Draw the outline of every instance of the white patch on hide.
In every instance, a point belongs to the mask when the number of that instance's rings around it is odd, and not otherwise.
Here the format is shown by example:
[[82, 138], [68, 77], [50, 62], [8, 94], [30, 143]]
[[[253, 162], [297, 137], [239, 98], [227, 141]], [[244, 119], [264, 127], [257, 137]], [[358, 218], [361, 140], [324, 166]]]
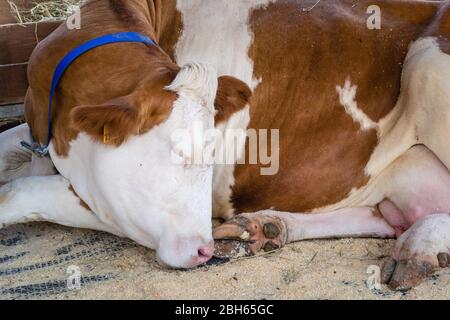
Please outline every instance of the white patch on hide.
[[377, 128], [377, 124], [368, 117], [363, 111], [359, 109], [356, 99], [357, 86], [352, 84], [348, 78], [345, 82], [344, 87], [336, 86], [336, 90], [339, 96], [339, 102], [344, 108], [347, 114], [351, 116], [354, 121], [355, 122], [360, 124], [361, 130], [365, 131], [372, 129]]
[[[383, 200], [386, 190], [391, 190], [396, 183], [389, 176], [391, 164], [415, 145], [422, 144], [432, 151], [446, 167], [450, 169], [450, 142], [449, 138], [450, 126], [450, 56], [441, 50], [435, 38], [429, 37], [416, 40], [411, 44], [408, 54], [405, 60], [402, 74], [400, 95], [396, 105], [390, 113], [378, 122], [378, 136], [379, 142], [372, 154], [364, 172], [371, 178], [367, 185], [351, 192], [348, 197], [335, 204], [322, 208], [318, 208], [314, 212], [321, 212], [340, 209], [347, 207], [372, 206]], [[410, 178], [405, 185], [411, 184]], [[413, 177], [419, 177], [416, 172]]]

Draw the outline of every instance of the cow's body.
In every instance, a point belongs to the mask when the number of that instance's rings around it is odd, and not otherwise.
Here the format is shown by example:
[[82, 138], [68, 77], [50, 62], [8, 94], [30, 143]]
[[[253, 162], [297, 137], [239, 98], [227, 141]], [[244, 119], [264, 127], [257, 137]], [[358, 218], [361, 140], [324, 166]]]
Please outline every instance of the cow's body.
[[[244, 80], [254, 89], [250, 111], [244, 110], [240, 125], [257, 129], [280, 128], [280, 174], [273, 176], [262, 176], [258, 165], [237, 165], [233, 178], [234, 182], [233, 193], [228, 197], [218, 195], [215, 209], [216, 214], [223, 215], [231, 208], [239, 212], [252, 212], [272, 208], [282, 211], [297, 212], [321, 211], [346, 206], [374, 205], [381, 199], [363, 199], [355, 195], [352, 201], [339, 205], [352, 191], [361, 190], [370, 185], [369, 181], [415, 144], [424, 143], [436, 153], [443, 162], [450, 166], [449, 141], [443, 133], [424, 132], [415, 126], [424, 122], [419, 115], [403, 124], [404, 112], [393, 115], [393, 110], [420, 108], [412, 103], [399, 101], [401, 72], [411, 43], [427, 35], [425, 30], [435, 19], [439, 5], [421, 2], [382, 1], [378, 3], [360, 2], [356, 7], [345, 1], [323, 2], [308, 13], [301, 10], [315, 3], [306, 1], [245, 1], [241, 4], [230, 5], [220, 1], [211, 1], [207, 7], [200, 1], [190, 1], [181, 8], [185, 22], [182, 37], [175, 46], [175, 57], [180, 62], [192, 60], [208, 61], [214, 64], [220, 74], [230, 74]], [[341, 102], [336, 87], [344, 88], [343, 95], [351, 93], [345, 82], [357, 87], [354, 99], [367, 124], [361, 125], [356, 116], [352, 117]], [[368, 30], [366, 24], [367, 15], [366, 10], [372, 3], [382, 7], [382, 30]], [[408, 65], [416, 77], [432, 71], [428, 61], [423, 61], [423, 65], [416, 63]], [[429, 45], [431, 56], [434, 49], [432, 39], [417, 42], [416, 48]], [[221, 24], [211, 12], [218, 12], [229, 17]], [[441, 119], [449, 112], [441, 105], [436, 116]], [[434, 147], [428, 144], [441, 135], [441, 145]], [[398, 126], [402, 133], [388, 132], [392, 126]], [[423, 88], [410, 88], [412, 95]], [[440, 72], [444, 61], [434, 67]], [[221, 35], [211, 40], [210, 33]], [[231, 18], [235, 12], [240, 12], [239, 17]]]
[[[346, 236], [365, 236], [388, 237], [399, 236], [413, 225], [400, 239], [394, 258], [400, 262], [391, 282], [393, 287], [408, 287], [435, 266], [448, 256], [450, 225], [450, 80], [450, 9], [447, 3], [420, 1], [358, 1], [322, 1], [266, 0], [224, 1], [220, 0], [131, 1], [137, 13], [141, 8], [155, 24], [153, 36], [179, 66], [191, 61], [209, 62], [222, 75], [233, 76], [245, 82], [254, 91], [249, 105], [216, 124], [222, 130], [233, 128], [280, 129], [279, 170], [275, 175], [261, 175], [259, 165], [215, 165], [212, 185], [213, 215], [227, 219], [236, 214], [245, 213], [214, 231], [216, 240], [235, 238], [253, 241], [247, 249], [254, 252], [263, 247], [268, 249], [301, 239]], [[52, 158], [58, 170], [76, 175], [68, 145], [76, 136], [65, 136], [55, 131], [54, 136], [61, 148], [56, 148]], [[27, 118], [34, 131], [45, 137], [45, 111], [30, 110], [31, 102], [27, 107]], [[381, 9], [381, 30], [369, 30], [367, 26], [367, 7], [377, 4]], [[83, 77], [81, 67], [61, 87], [89, 92], [90, 83], [80, 83], [81, 89], [74, 81]], [[48, 90], [36, 94], [32, 85], [34, 106], [45, 109]], [[86, 103], [98, 103], [115, 97], [98, 95], [96, 90], [85, 95]], [[89, 189], [76, 186], [77, 193], [92, 208], [96, 199], [89, 199]], [[101, 90], [102, 94], [117, 94], [123, 84], [116, 79], [104, 87], [114, 86], [115, 90]], [[139, 68], [125, 64], [123, 72], [140, 72]], [[121, 26], [116, 24], [113, 29], [98, 29], [97, 33], [119, 31]], [[111, 62], [99, 61], [97, 67], [103, 71]], [[403, 267], [414, 257], [413, 270]], [[438, 237], [430, 242], [428, 238], [430, 229]], [[95, 35], [89, 33], [76, 41], [82, 42]], [[53, 67], [44, 76], [49, 84]], [[67, 35], [61, 45], [74, 40]], [[124, 26], [132, 29], [130, 22], [124, 19]], [[393, 271], [387, 268], [387, 282]], [[92, 1], [91, 5], [93, 9], [100, 1]], [[246, 149], [243, 143], [240, 147], [242, 155]], [[423, 217], [436, 212], [432, 218]], [[59, 120], [64, 133], [64, 123]]]

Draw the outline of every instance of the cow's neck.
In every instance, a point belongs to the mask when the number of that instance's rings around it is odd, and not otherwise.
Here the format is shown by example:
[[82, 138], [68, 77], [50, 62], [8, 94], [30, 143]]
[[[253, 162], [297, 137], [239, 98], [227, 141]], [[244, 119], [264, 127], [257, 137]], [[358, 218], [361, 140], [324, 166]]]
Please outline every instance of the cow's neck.
[[176, 0], [135, 0], [131, 1], [109, 0], [109, 6], [121, 19], [128, 27], [132, 27], [137, 31], [143, 32], [150, 35], [155, 40], [158, 42], [162, 39], [164, 39], [173, 32], [174, 28], [178, 28], [181, 27], [177, 23], [177, 19]]
[[[156, 70], [167, 70], [169, 75], [178, 68], [164, 52], [153, 47], [123, 45], [111, 50], [106, 46], [93, 50], [89, 53], [97, 59], [95, 64], [91, 63], [89, 59], [80, 59], [76, 61], [78, 67], [69, 69], [70, 75], [63, 78], [56, 95], [55, 106], [52, 110], [53, 144], [58, 155], [65, 157], [70, 149], [69, 142], [77, 137], [77, 132], [68, 128], [70, 110], [75, 106], [86, 105], [97, 105], [121, 96], [126, 96], [133, 92], [138, 86], [148, 85]], [[67, 30], [63, 25], [48, 38], [33, 55], [30, 64], [30, 69], [33, 70], [30, 80], [31, 87], [45, 87], [40, 91], [45, 97], [32, 96], [35, 101], [45, 100], [48, 95], [48, 89], [45, 85], [51, 82], [51, 78], [58, 62], [67, 54], [67, 48], [73, 48], [95, 38], [106, 34], [127, 31], [137, 31], [157, 40], [156, 31], [160, 28], [152, 16], [146, 0], [124, 1], [109, 0], [100, 2], [89, 2], [82, 8], [83, 28], [75, 31]], [[30, 122], [36, 142], [46, 143], [48, 127], [47, 108], [46, 103], [28, 103], [26, 107], [27, 118], [34, 120]], [[99, 15], [106, 22], [101, 26], [97, 23]], [[135, 66], [128, 61], [139, 61], [139, 65]], [[46, 62], [40, 64], [41, 59]], [[109, 90], [100, 90], [107, 87]], [[53, 53], [50, 58], [49, 52]]]
[[[196, 0], [187, 1], [177, 0], [169, 1], [172, 10], [179, 11], [178, 16], [173, 14], [176, 27], [167, 33], [172, 35], [171, 41], [161, 41], [166, 52], [170, 52], [168, 45], [175, 47], [174, 53], [169, 53], [175, 58], [178, 65], [182, 65], [189, 61], [207, 62], [215, 67], [219, 75], [228, 75], [233, 76], [245, 82], [253, 90], [258, 86], [259, 81], [253, 77], [254, 65], [249, 56], [249, 50], [252, 44], [253, 35], [248, 23], [253, 11], [269, 4], [274, 0], [225, 1], [221, 0], [210, 0], [206, 1]], [[234, 171], [235, 165], [226, 160], [226, 164], [216, 164], [214, 168], [213, 189], [213, 212], [214, 216], [228, 217], [233, 211], [230, 199], [232, 192], [231, 186], [235, 183]], [[250, 118], [250, 107], [249, 106], [236, 113], [225, 122], [219, 124], [218, 128], [223, 132], [238, 132], [247, 128]], [[240, 159], [244, 153], [245, 139], [236, 140], [230, 135], [224, 135], [224, 139], [216, 146], [216, 150], [237, 150], [236, 161]]]
[[155, 33], [155, 39], [167, 54], [174, 60], [175, 54], [175, 47], [180, 37], [182, 30], [182, 23], [181, 14], [177, 9], [177, 5], [176, 0], [143, 0], [146, 5], [146, 15]]

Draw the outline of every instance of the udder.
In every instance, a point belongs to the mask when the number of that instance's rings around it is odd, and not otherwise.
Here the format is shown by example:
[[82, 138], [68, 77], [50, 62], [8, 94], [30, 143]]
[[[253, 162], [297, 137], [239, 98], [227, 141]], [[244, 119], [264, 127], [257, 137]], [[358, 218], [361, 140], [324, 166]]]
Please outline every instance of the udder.
[[413, 225], [417, 221], [427, 215], [435, 213], [441, 213], [445, 212], [450, 213], [450, 173], [446, 166], [439, 159], [436, 155], [423, 145], [419, 145], [412, 148], [399, 158], [388, 168], [386, 173], [388, 178], [386, 184], [385, 199], [377, 205], [385, 220], [396, 230], [396, 235], [399, 236]]

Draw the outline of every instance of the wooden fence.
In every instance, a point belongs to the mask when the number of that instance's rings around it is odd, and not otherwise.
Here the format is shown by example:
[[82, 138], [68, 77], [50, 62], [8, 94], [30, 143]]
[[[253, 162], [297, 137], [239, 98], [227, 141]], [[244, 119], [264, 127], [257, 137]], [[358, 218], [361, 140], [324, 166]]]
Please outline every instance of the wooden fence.
[[[55, 29], [62, 22], [44, 22], [36, 23], [18, 24], [14, 16], [10, 11], [10, 7], [7, 0], [0, 0], [0, 105], [14, 104], [23, 102], [24, 97], [28, 85], [26, 71], [29, 58], [37, 43], [43, 39]], [[27, 7], [31, 6], [37, 2], [41, 2], [44, 0], [14, 0], [14, 2], [21, 7]]]

